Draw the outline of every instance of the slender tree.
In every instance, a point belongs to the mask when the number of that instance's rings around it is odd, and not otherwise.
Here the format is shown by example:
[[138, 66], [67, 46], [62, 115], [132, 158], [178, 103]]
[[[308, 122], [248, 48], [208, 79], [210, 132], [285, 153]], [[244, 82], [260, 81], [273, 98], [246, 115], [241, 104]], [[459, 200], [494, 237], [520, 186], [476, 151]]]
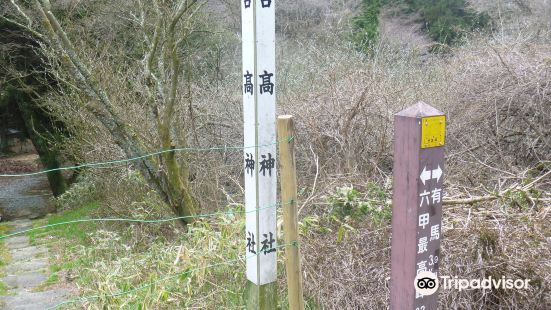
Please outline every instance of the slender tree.
[[[41, 49], [46, 53], [56, 55], [52, 68], [57, 68], [60, 63], [64, 71], [73, 80], [68, 82], [72, 90], [78, 92], [80, 96], [88, 98], [88, 104], [75, 107], [102, 125], [119, 148], [129, 157], [139, 157], [151, 150], [152, 145], [167, 150], [175, 148], [174, 140], [180, 143], [179, 147], [186, 147], [186, 139], [178, 139], [173, 129], [182, 81], [181, 77], [184, 71], [181, 65], [182, 58], [189, 57], [185, 51], [186, 42], [195, 31], [193, 25], [195, 17], [202, 4], [197, 0], [181, 0], [167, 1], [155, 0], [144, 3], [140, 0], [134, 2], [139, 10], [131, 16], [138, 26], [143, 41], [135, 46], [142, 58], [140, 74], [131, 77], [138, 86], [141, 105], [145, 103], [149, 123], [154, 125], [155, 135], [144, 137], [136, 133], [123, 114], [122, 103], [112, 99], [120, 96], [111, 92], [101, 77], [101, 72], [96, 72], [95, 67], [88, 62], [54, 13], [49, 0], [35, 0], [32, 5], [25, 5], [14, 0], [10, 0], [12, 6], [11, 15], [2, 17], [7, 21], [26, 29], [43, 42]], [[179, 159], [174, 152], [166, 152], [156, 158], [140, 158], [137, 166], [145, 180], [156, 191], [178, 216], [187, 217], [195, 215], [199, 206], [192, 192], [189, 177], [189, 159], [183, 154]], [[185, 218], [182, 223], [190, 223], [193, 218]], [[117, 88], [118, 93], [125, 90]]]
[[[6, 131], [10, 125], [24, 132], [25, 138], [30, 138], [37, 152], [44, 167], [49, 170], [54, 170], [60, 167], [60, 152], [56, 146], [60, 140], [61, 136], [68, 133], [63, 123], [43, 109], [40, 103], [40, 97], [49, 91], [49, 85], [56, 82], [50, 75], [44, 73], [44, 59], [33, 49], [38, 46], [38, 39], [31, 33], [15, 24], [0, 19], [0, 44], [2, 48], [2, 57], [1, 61], [3, 69], [0, 81], [2, 92], [0, 96], [0, 113], [2, 117], [2, 124], [0, 130], [4, 135], [1, 140], [6, 143]], [[56, 197], [66, 192], [67, 184], [60, 171], [51, 171], [47, 175], [52, 192]]]

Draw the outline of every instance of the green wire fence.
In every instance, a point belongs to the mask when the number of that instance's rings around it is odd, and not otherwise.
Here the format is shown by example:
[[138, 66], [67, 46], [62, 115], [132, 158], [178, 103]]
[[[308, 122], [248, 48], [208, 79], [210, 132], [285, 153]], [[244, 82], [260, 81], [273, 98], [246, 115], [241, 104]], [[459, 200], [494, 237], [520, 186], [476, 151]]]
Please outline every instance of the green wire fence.
[[195, 219], [213, 217], [223, 215], [246, 214], [268, 209], [276, 208], [280, 206], [288, 205], [294, 203], [291, 201], [287, 203], [281, 203], [279, 202], [269, 206], [248, 211], [237, 211], [219, 212], [189, 216], [175, 217], [163, 219], [144, 220], [140, 219], [116, 218], [106, 218], [84, 219], [63, 222], [51, 224], [43, 226], [20, 231], [13, 233], [0, 236], [0, 240], [6, 239], [12, 237], [24, 234], [29, 232], [51, 228], [58, 226], [76, 224], [80, 223], [95, 222], [117, 222], [140, 223], [162, 223], [186, 219]]
[[[255, 148], [260, 148], [279, 144], [279, 140], [274, 142], [260, 145], [248, 146], [222, 146], [207, 148], [178, 148], [162, 150], [130, 158], [100, 162], [88, 163], [75, 166], [62, 167], [58, 168], [29, 173], [13, 174], [0, 174], [0, 177], [24, 177], [35, 176], [49, 173], [50, 172], [73, 170], [82, 169], [82, 168], [99, 167], [111, 166], [117, 164], [132, 162], [172, 152], [202, 152], [217, 151], [240, 150]], [[285, 141], [291, 142], [295, 137], [288, 137]]]
[[[249, 146], [241, 146], [202, 148], [179, 148], [164, 150], [130, 158], [100, 162], [89, 163], [76, 166], [71, 166], [45, 170], [31, 173], [11, 174], [0, 174], [0, 177], [26, 177], [46, 174], [50, 172], [72, 170], [87, 168], [97, 168], [136, 161], [163, 154], [173, 152], [194, 152], [217, 151], [240, 150], [251, 148], [258, 148], [276, 145], [280, 142], [276, 141], [268, 144]], [[140, 223], [162, 223], [186, 219], [196, 219], [212, 217], [223, 215], [244, 214], [256, 212], [267, 209], [275, 208], [287, 204], [293, 204], [294, 200], [283, 204], [279, 202], [273, 205], [248, 211], [237, 211], [219, 212], [189, 216], [175, 217], [163, 219], [154, 219], [150, 220], [144, 219], [116, 218], [101, 218], [83, 219], [56, 223], [24, 230], [0, 236], [0, 240], [28, 233], [33, 231], [42, 230], [59, 226], [90, 222], [117, 222]], [[200, 270], [212, 268], [224, 265], [230, 265], [256, 256], [260, 253], [249, 256], [246, 256], [236, 259], [192, 269], [159, 279], [150, 283], [129, 290], [107, 295], [97, 295], [79, 298], [63, 302], [47, 309], [49, 310], [56, 309], [63, 306], [72, 304], [85, 302], [96, 299], [116, 297], [126, 295], [149, 288], [159, 283], [175, 279], [183, 275]], [[50, 195], [35, 195], [23, 197], [0, 197], [1, 199], [14, 200], [48, 196]], [[278, 249], [290, 246], [298, 246], [298, 242], [292, 242], [294, 243], [281, 245], [275, 248]], [[289, 137], [283, 141], [292, 142], [294, 137]]]
[[[89, 222], [119, 222], [142, 223], [160, 223], [179, 220], [182, 219], [212, 217], [222, 215], [244, 214], [256, 212], [267, 209], [276, 208], [288, 204], [293, 204], [294, 200], [287, 203], [277, 203], [273, 205], [248, 211], [238, 211], [220, 212], [191, 216], [167, 218], [167, 219], [146, 220], [134, 219], [110, 218], [84, 219], [57, 223], [29, 229], [5, 235], [0, 236], [0, 240], [12, 237], [30, 232], [54, 227], [62, 225], [68, 225]], [[256, 256], [262, 253], [247, 256], [237, 259], [209, 265], [204, 267], [192, 269], [169, 276], [157, 280], [129, 290], [107, 295], [97, 295], [80, 298], [78, 298], [60, 303], [46, 310], [53, 310], [66, 305], [85, 302], [96, 299], [117, 297], [130, 294], [142, 290], [149, 288], [159, 283], [175, 279], [183, 275], [194, 272], [199, 270], [212, 268], [224, 265], [230, 265]], [[294, 243], [276, 246], [276, 249], [278, 249], [290, 246], [298, 246], [298, 242], [292, 242]]]

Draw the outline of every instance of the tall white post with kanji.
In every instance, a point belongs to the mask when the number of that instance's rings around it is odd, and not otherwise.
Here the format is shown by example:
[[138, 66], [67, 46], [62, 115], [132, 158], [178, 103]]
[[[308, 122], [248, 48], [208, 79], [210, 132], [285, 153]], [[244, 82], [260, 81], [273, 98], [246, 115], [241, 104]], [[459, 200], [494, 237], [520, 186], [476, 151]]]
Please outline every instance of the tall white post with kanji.
[[275, 300], [272, 295], [271, 290], [266, 288], [276, 281], [277, 252], [276, 235], [277, 176], [276, 167], [277, 156], [276, 147], [276, 85], [275, 62], [275, 0], [241, 0], [242, 12], [243, 69], [242, 81], [244, 124], [244, 152], [246, 227], [244, 246], [247, 258], [246, 263], [247, 278], [250, 283], [248, 302], [248, 308], [265, 309], [273, 309]]

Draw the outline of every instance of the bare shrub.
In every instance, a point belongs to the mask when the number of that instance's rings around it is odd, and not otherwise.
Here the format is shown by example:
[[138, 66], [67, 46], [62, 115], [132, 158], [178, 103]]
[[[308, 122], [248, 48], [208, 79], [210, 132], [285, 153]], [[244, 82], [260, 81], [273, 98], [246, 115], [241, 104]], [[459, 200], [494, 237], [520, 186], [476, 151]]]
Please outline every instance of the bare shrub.
[[[376, 171], [381, 168], [388, 172], [391, 167], [392, 125], [394, 113], [420, 100], [424, 100], [438, 107], [445, 107], [447, 100], [446, 72], [436, 66], [429, 66], [419, 60], [415, 53], [401, 52], [385, 45], [380, 45], [370, 60], [342, 41], [342, 33], [339, 35], [327, 36], [323, 39], [284, 43], [280, 73], [280, 83], [283, 94], [279, 96], [281, 109], [284, 113], [293, 114], [298, 117], [301, 155], [308, 155], [312, 152], [319, 156], [320, 166], [334, 173], [369, 172]], [[312, 165], [307, 158], [302, 158], [301, 167], [312, 169]]]
[[[452, 170], [455, 175], [464, 175], [460, 182], [476, 186], [476, 183], [493, 180], [492, 175], [503, 174], [503, 170], [516, 173], [538, 162], [550, 159], [551, 145], [551, 125], [551, 89], [550, 80], [551, 76], [550, 53], [544, 41], [529, 39], [501, 40], [477, 40], [458, 50], [454, 56], [447, 64], [453, 78], [450, 82], [454, 87], [453, 95], [456, 103], [448, 108], [452, 125], [449, 134], [451, 143], [449, 157], [452, 163]], [[467, 175], [474, 170], [478, 171], [479, 178], [475, 181]]]
[[470, 0], [471, 5], [476, 9], [486, 12], [491, 15], [496, 22], [496, 28], [503, 33], [509, 33], [528, 28], [542, 30], [547, 32], [551, 23], [549, 17], [551, 13], [551, 3], [547, 0], [504, 0], [500, 1], [484, 0]]
[[[393, 114], [418, 101], [425, 101], [449, 115], [447, 163], [447, 196], [465, 196], [492, 193], [512, 184], [532, 180], [549, 169], [536, 164], [550, 159], [551, 147], [549, 140], [551, 101], [549, 90], [549, 36], [530, 27], [519, 32], [512, 27], [506, 35], [472, 37], [461, 47], [451, 49], [449, 54], [421, 56], [414, 51], [405, 51], [388, 42], [381, 42], [370, 57], [358, 53], [346, 43], [346, 32], [335, 32], [306, 40], [286, 40], [280, 49], [280, 85], [279, 104], [282, 113], [296, 115], [298, 127], [298, 162], [301, 184], [306, 187], [312, 185], [316, 171], [321, 171], [317, 193], [306, 192], [315, 196], [306, 206], [303, 225], [311, 221], [310, 216], [327, 214], [330, 208], [323, 194], [343, 184], [366, 184], [368, 179], [385, 182], [389, 179], [392, 161], [392, 130]], [[551, 304], [548, 295], [551, 271], [549, 264], [539, 258], [548, 256], [548, 249], [549, 202], [548, 198], [535, 204], [519, 205], [514, 199], [477, 204], [473, 207], [444, 209], [445, 218], [442, 273], [475, 278], [508, 274], [513, 278], [534, 278], [536, 285], [529, 290], [520, 292], [468, 292], [446, 291], [441, 300], [442, 309], [510, 308], [531, 309]], [[303, 236], [307, 293], [326, 309], [376, 309], [387, 305], [390, 254], [388, 248], [389, 230], [376, 230], [368, 224], [360, 225], [341, 242], [336, 242], [336, 235], [341, 224], [323, 222], [322, 227]], [[480, 259], [485, 247], [482, 227], [498, 232], [493, 255]], [[548, 197], [550, 184], [544, 181], [539, 188]], [[529, 238], [531, 246], [521, 246], [523, 238]], [[526, 174], [526, 167], [539, 167]], [[526, 232], [531, 227], [538, 227], [531, 233]]]

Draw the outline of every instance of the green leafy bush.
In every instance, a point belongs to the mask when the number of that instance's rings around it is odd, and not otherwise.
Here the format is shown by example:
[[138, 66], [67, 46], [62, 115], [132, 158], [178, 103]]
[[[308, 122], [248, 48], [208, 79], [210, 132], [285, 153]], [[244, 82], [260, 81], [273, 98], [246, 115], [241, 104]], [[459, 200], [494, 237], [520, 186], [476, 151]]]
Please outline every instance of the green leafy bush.
[[488, 15], [484, 13], [479, 13], [468, 7], [465, 0], [404, 0], [408, 6], [410, 11], [420, 12], [425, 24], [425, 28], [430, 36], [435, 40], [441, 43], [448, 44], [452, 44], [457, 42], [467, 32], [487, 27], [490, 23], [490, 19]]
[[466, 0], [363, 0], [360, 14], [352, 19], [352, 40], [357, 48], [365, 52], [369, 51], [373, 45], [378, 40], [379, 34], [379, 17], [382, 6], [386, 5], [406, 7], [406, 12], [411, 13], [420, 13], [424, 27], [431, 38], [441, 43], [450, 45], [456, 43], [463, 37], [465, 33], [479, 29], [486, 29], [490, 24], [490, 18], [488, 14], [484, 13], [479, 13], [468, 7]]
[[362, 13], [352, 19], [353, 29], [352, 36], [352, 40], [357, 47], [361, 50], [366, 51], [375, 43], [379, 35], [379, 15], [382, 3], [382, 0], [363, 0], [362, 7]]
[[368, 192], [363, 194], [352, 187], [346, 187], [338, 188], [336, 193], [328, 197], [328, 200], [332, 207], [331, 214], [342, 220], [343, 219], [361, 219], [366, 216], [369, 216], [372, 222], [377, 225], [385, 222], [391, 218], [391, 210], [387, 200], [387, 194], [383, 188], [374, 183], [368, 183]]

